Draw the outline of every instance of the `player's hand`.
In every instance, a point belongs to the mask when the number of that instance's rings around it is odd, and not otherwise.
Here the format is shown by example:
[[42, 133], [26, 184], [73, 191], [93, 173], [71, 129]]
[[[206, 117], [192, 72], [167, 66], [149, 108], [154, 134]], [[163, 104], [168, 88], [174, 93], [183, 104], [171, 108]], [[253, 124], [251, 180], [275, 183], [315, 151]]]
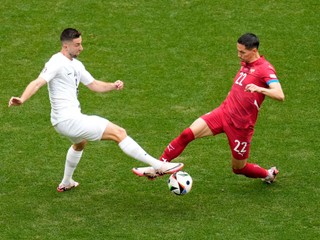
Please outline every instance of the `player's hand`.
[[116, 90], [120, 90], [123, 89], [124, 85], [124, 83], [120, 80], [118, 80], [115, 82], [114, 83]]
[[248, 84], [247, 86], [246, 84], [245, 91], [248, 92], [252, 92], [250, 93], [257, 92], [261, 92], [261, 88], [257, 86], [254, 84]]
[[21, 98], [17, 97], [11, 97], [8, 104], [8, 107], [15, 106], [19, 106], [23, 104], [23, 102]]

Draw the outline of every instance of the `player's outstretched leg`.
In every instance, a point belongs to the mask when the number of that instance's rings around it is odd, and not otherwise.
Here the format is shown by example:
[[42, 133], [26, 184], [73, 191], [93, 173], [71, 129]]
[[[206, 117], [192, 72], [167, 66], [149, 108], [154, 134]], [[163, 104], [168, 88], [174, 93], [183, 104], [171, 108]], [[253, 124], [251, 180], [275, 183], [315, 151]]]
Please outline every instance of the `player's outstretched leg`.
[[122, 150], [125, 153], [129, 156], [135, 159], [145, 163], [151, 166], [160, 174], [164, 174], [168, 173], [181, 166], [183, 167], [182, 163], [178, 164], [178, 163], [169, 164], [165, 164], [161, 161], [153, 157], [147, 153], [144, 149], [140, 147], [141, 146], [130, 137], [128, 135], [126, 138], [122, 140], [119, 144], [119, 146]]
[[134, 168], [132, 169], [133, 173], [139, 176], [146, 176], [148, 179], [153, 180], [157, 177], [162, 175], [165, 174], [171, 174], [180, 170], [184, 167], [182, 163], [173, 163], [169, 164], [169, 162], [181, 154], [185, 148], [191, 141], [195, 139], [194, 135], [191, 129], [187, 128], [176, 138], [172, 141], [170, 143], [166, 148], [164, 152], [160, 158], [160, 160], [168, 164], [163, 164], [160, 168], [152, 167], [144, 167]]
[[195, 139], [194, 135], [191, 129], [190, 128], [186, 128], [179, 136], [169, 143], [165, 150], [164, 149], [164, 153], [161, 155], [160, 160], [163, 161], [169, 162], [180, 155], [184, 150], [189, 143]]
[[168, 163], [160, 161], [159, 160], [154, 158], [147, 153], [146, 154], [145, 150], [140, 147], [131, 137], [127, 136], [119, 143], [119, 146], [122, 150], [124, 152], [129, 156], [133, 158], [143, 162], [149, 165], [150, 165], [150, 167], [140, 168], [135, 168], [131, 170], [137, 175], [140, 176], [144, 176], [148, 177], [153, 178], [159, 175], [168, 174], [173, 173], [182, 169], [184, 165], [181, 163]]

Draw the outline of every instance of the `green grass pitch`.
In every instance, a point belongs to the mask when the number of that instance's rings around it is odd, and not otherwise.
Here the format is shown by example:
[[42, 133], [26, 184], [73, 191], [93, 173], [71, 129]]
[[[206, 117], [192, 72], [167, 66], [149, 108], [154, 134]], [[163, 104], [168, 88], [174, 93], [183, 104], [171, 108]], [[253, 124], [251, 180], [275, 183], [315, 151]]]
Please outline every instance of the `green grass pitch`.
[[[320, 3], [311, 0], [299, 1], [244, 1], [174, 0], [170, 1], [120, 0], [103, 1], [71, 0], [41, 1], [3, 0], [0, 5], [0, 147], [0, 239], [196, 239], [241, 240], [288, 239], [320, 239], [319, 203], [320, 196], [319, 179], [320, 161], [319, 157], [320, 135], [319, 91], [320, 19]], [[230, 154], [225, 135], [193, 141], [178, 160], [185, 163], [185, 169], [193, 178], [193, 189], [188, 195], [180, 197], [170, 193], [167, 187], [167, 176], [152, 182], [131, 174], [131, 168], [142, 165], [126, 156], [114, 142], [89, 143], [74, 176], [81, 185], [73, 191], [58, 194], [56, 187], [62, 177], [66, 151], [70, 145], [69, 141], [59, 136], [50, 125], [50, 108], [46, 86], [20, 108], [7, 108], [10, 96], [19, 96], [29, 82], [37, 77], [48, 58], [60, 49], [59, 35], [65, 27], [75, 27], [83, 33], [84, 52], [79, 57], [95, 78], [110, 81], [121, 79], [125, 82], [125, 90], [105, 94], [96, 94], [81, 86], [80, 96], [83, 112], [103, 116], [124, 128], [151, 155], [158, 157], [168, 143], [199, 116], [218, 106], [228, 93], [239, 66], [236, 49], [236, 39], [245, 32], [254, 32], [261, 38], [260, 52], [275, 66], [286, 96], [286, 101], [281, 103], [267, 99], [262, 108], [253, 139], [250, 161], [267, 168], [275, 164], [280, 170], [278, 181], [272, 185], [265, 185], [258, 179], [248, 179], [233, 174], [230, 167]]]

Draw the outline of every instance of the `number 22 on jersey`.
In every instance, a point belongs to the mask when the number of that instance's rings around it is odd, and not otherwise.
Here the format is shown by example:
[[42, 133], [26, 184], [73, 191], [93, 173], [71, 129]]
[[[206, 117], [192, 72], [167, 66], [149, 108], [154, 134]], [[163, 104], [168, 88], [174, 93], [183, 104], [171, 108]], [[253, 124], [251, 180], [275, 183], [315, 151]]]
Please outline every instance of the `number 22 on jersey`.
[[242, 84], [247, 75], [247, 73], [240, 72], [240, 73], [239, 77], [235, 80], [235, 84], [242, 86]]

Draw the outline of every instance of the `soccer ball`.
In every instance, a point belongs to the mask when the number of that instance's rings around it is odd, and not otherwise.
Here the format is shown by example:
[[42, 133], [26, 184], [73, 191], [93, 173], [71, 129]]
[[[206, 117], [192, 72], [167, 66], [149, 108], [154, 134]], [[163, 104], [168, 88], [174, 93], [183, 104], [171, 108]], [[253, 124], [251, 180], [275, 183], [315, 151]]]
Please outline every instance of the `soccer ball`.
[[186, 172], [182, 171], [177, 171], [179, 172], [174, 173], [170, 176], [168, 180], [168, 184], [169, 190], [173, 193], [177, 195], [184, 195], [191, 191], [193, 181], [190, 175]]

